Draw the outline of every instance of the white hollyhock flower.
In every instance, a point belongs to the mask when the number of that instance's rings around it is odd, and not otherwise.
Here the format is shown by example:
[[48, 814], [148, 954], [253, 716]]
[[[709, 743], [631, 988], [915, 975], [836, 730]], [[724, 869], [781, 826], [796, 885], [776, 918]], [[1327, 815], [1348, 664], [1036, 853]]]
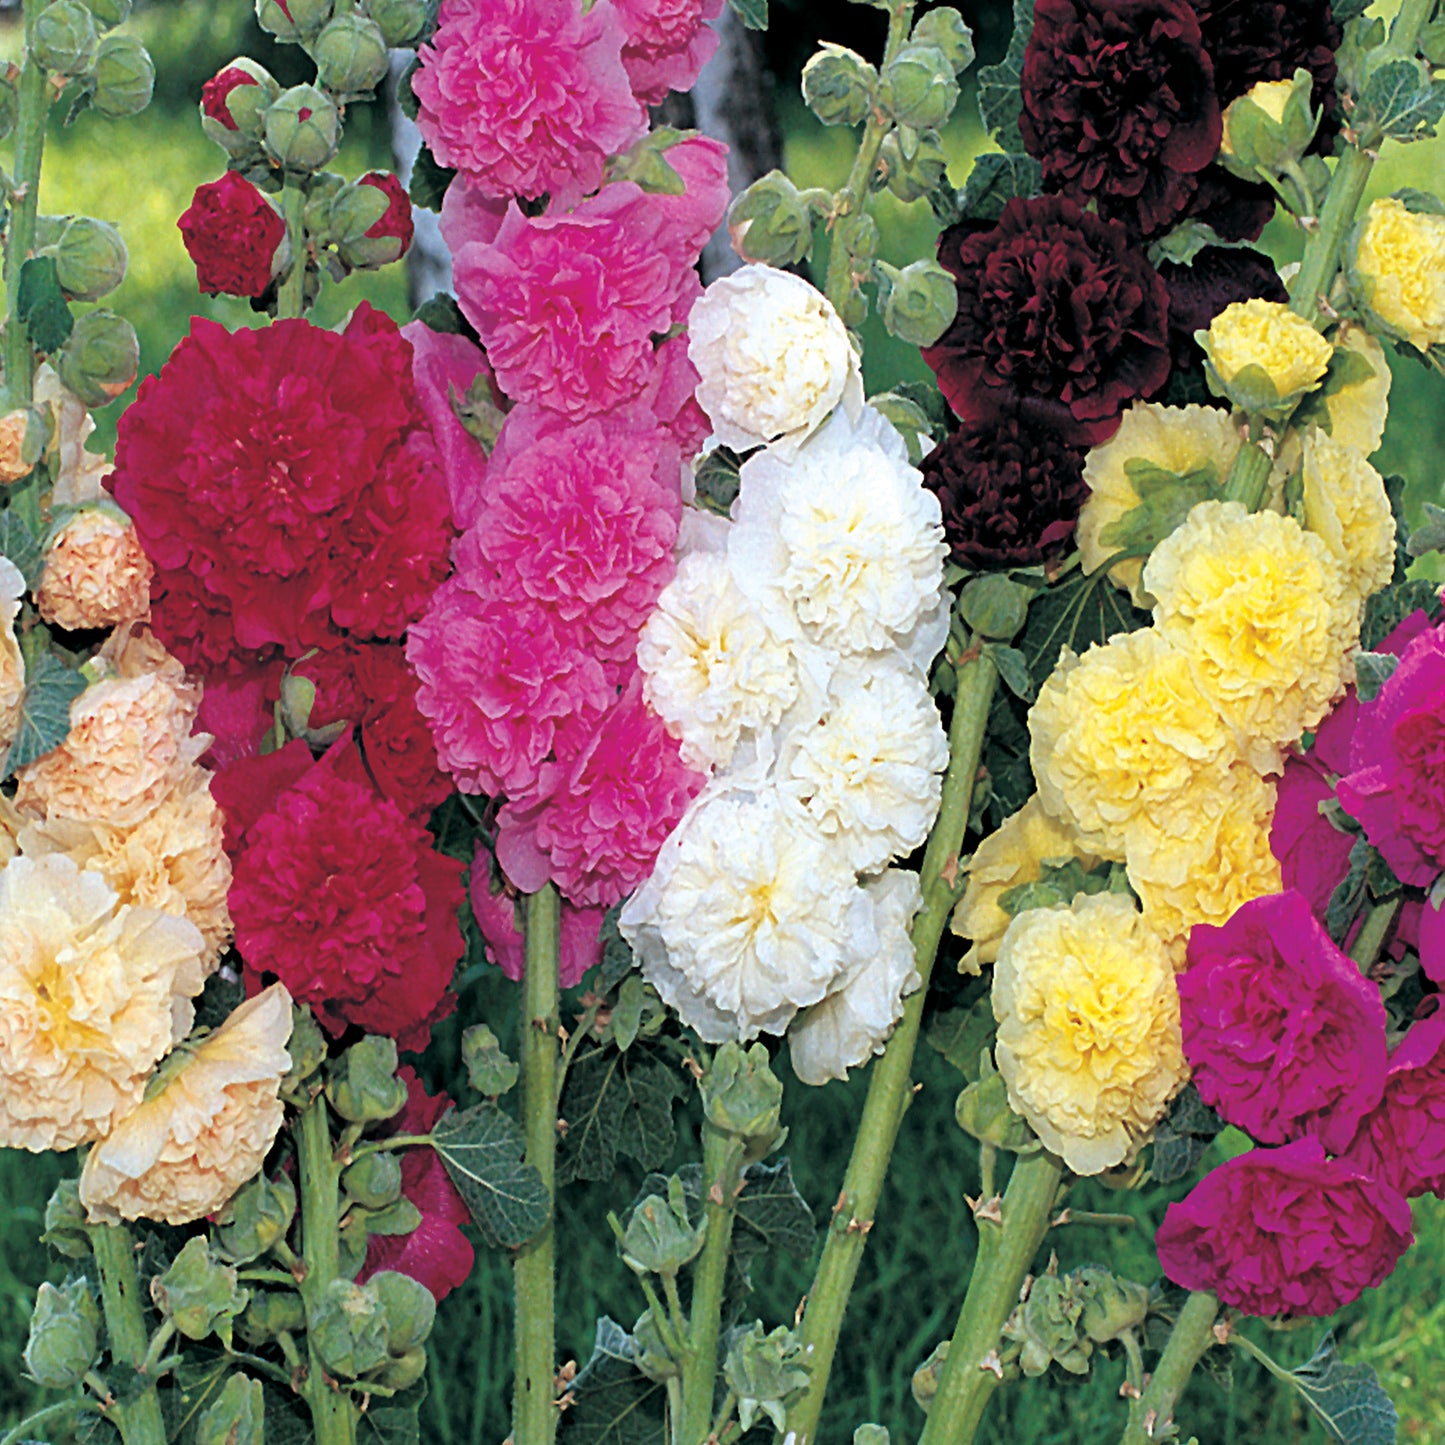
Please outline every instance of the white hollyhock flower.
[[899, 655], [843, 659], [835, 670], [826, 697], [792, 719], [779, 745], [776, 775], [779, 788], [804, 808], [825, 837], [839, 846], [852, 868], [867, 874], [923, 843], [940, 806], [942, 775], [948, 764], [948, 747], [938, 710], [921, 675]]
[[805, 1084], [820, 1085], [834, 1078], [845, 1079], [849, 1068], [861, 1066], [873, 1053], [880, 1053], [903, 1013], [903, 1000], [922, 985], [909, 928], [923, 901], [917, 873], [891, 869], [868, 883], [865, 890], [873, 906], [879, 946], [874, 954], [857, 960], [825, 999], [798, 1014], [788, 1031], [793, 1071]]
[[749, 459], [743, 467], [727, 554], [736, 580], [780, 636], [798, 632], [820, 647], [844, 654], [901, 648], [924, 669], [947, 638], [948, 612], [942, 572], [946, 552], [938, 498], [923, 486], [921, 473], [909, 464], [902, 437], [878, 411], [865, 407], [855, 423], [840, 411], [790, 459], [771, 449]]
[[653, 875], [623, 907], [618, 924], [639, 958], [641, 970], [667, 1004], [708, 1042], [747, 1041], [762, 1032], [781, 1034], [798, 1010], [823, 998], [853, 961], [878, 952], [874, 909], [839, 850], [820, 835], [803, 812], [771, 788], [750, 791], [727, 783], [706, 788], [662, 848]]
[[797, 445], [841, 403], [855, 415], [863, 400], [860, 366], [842, 321], [828, 299], [804, 279], [769, 266], [751, 264], [713, 282], [693, 306], [688, 323], [688, 353], [701, 378], [696, 396], [721, 444], [742, 452], [783, 438], [783, 446]]

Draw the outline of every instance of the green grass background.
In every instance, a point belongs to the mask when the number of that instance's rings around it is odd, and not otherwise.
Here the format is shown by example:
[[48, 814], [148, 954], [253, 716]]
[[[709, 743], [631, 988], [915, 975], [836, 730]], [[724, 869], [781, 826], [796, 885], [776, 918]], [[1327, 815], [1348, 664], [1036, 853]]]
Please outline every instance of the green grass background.
[[[259, 51], [243, 0], [173, 0], [139, 13], [136, 23], [155, 51], [162, 85], [152, 111], [131, 122], [108, 123], [91, 114], [51, 137], [41, 194], [46, 212], [95, 214], [120, 224], [131, 251], [131, 274], [110, 304], [133, 320], [141, 336], [143, 371], [157, 370], [195, 313], [240, 326], [256, 320], [244, 302], [200, 296], [174, 224], [196, 185], [220, 173], [223, 158], [202, 136], [194, 116], [195, 84], [231, 53]], [[920, 1092], [909, 1111], [853, 1298], [824, 1424], [824, 1440], [844, 1442], [864, 1420], [887, 1424], [898, 1442], [916, 1438], [921, 1422], [907, 1384], [912, 1370], [951, 1328], [968, 1276], [975, 1238], [965, 1197], [979, 1189], [971, 1149], [951, 1120], [958, 1077], [926, 1047], [919, 1056]], [[1445, 1442], [1445, 1205], [1426, 1199], [1415, 1206], [1419, 1243], [1392, 1280], [1345, 1312], [1338, 1322], [1345, 1357], [1374, 1364], [1400, 1408], [1402, 1441]], [[474, 1275], [442, 1305], [431, 1347], [433, 1367], [423, 1432], [427, 1445], [496, 1445], [507, 1433], [510, 1338], [510, 1273], [504, 1256], [480, 1251]], [[0, 1152], [0, 1433], [46, 1399], [24, 1380], [20, 1356], [36, 1284], [65, 1273], [36, 1243], [45, 1199], [72, 1160]], [[561, 1358], [587, 1358], [595, 1316], [606, 1311], [628, 1325], [643, 1303], [615, 1254], [603, 1217], [631, 1201], [641, 1172], [625, 1164], [612, 1182], [574, 1187], [559, 1199]], [[992, 1445], [1099, 1445], [1116, 1440], [1124, 1422], [1119, 1361], [1101, 1361], [1086, 1380], [1018, 1384], [996, 1396], [981, 1437]], [[1258, 1366], [1240, 1358], [1231, 1391], [1198, 1377], [1181, 1403], [1180, 1423], [1204, 1445], [1326, 1438]], [[798, 1184], [822, 1220], [835, 1199], [868, 1076], [814, 1090], [790, 1082], [784, 1110]], [[1413, 363], [1401, 361], [1381, 467], [1410, 477], [1412, 499], [1440, 498], [1445, 442], [1445, 384]], [[1089, 1184], [1074, 1202], [1080, 1208], [1134, 1212], [1141, 1229], [1067, 1228], [1050, 1238], [1064, 1268], [1098, 1260], [1145, 1281], [1158, 1274], [1149, 1240], [1171, 1193], [1158, 1190], [1121, 1198]], [[788, 168], [800, 184], [837, 184], [852, 158], [849, 133], [822, 128], [784, 96]], [[935, 232], [926, 204], [901, 205], [885, 195], [876, 201], [887, 259], [903, 263], [930, 250]], [[759, 1269], [754, 1308], [769, 1325], [793, 1318], [813, 1262], [782, 1257]], [[1386, 152], [1373, 191], [1445, 184], [1445, 145], [1436, 142]], [[402, 272], [393, 269], [328, 289], [316, 319], [331, 325], [364, 296], [400, 316], [406, 304]], [[515, 994], [491, 969], [471, 969], [460, 1018], [491, 1020], [504, 1039], [514, 1032]], [[388, 162], [385, 134], [362, 107], [354, 111], [339, 168], [351, 175]], [[866, 340], [870, 390], [924, 371], [916, 354], [870, 327]], [[983, 142], [966, 98], [947, 137], [956, 183]], [[1322, 1331], [1316, 1327], [1274, 1336], [1254, 1325], [1254, 1336], [1291, 1364], [1307, 1358]], [[1278, 225], [1267, 239], [1280, 260], [1289, 259], [1297, 238]], [[435, 1073], [455, 1059], [455, 1025], [437, 1041]], [[697, 1157], [695, 1125], [684, 1117], [677, 1162]], [[0, 54], [14, 55], [14, 27], [0, 33]], [[102, 417], [102, 437], [114, 432], [114, 407]]]

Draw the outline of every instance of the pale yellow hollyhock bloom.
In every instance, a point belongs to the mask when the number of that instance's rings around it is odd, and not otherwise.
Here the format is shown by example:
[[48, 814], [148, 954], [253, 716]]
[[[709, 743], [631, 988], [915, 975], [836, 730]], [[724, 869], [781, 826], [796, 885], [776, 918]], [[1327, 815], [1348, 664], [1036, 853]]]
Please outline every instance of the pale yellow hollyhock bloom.
[[1359, 235], [1353, 268], [1366, 293], [1364, 300], [1378, 318], [1420, 350], [1445, 343], [1445, 216], [1412, 212], [1396, 197], [1384, 197], [1370, 203]]
[[1391, 582], [1396, 556], [1396, 523], [1382, 477], [1360, 452], [1331, 438], [1318, 428], [1311, 428], [1303, 440], [1303, 498], [1306, 526], [1324, 540], [1343, 567], [1349, 588], [1361, 602]]
[[14, 627], [26, 589], [24, 578], [17, 567], [7, 558], [0, 557], [0, 747], [8, 749], [18, 729], [26, 678], [24, 661]]
[[1286, 304], [1255, 298], [1231, 304], [1216, 316], [1208, 330], [1205, 349], [1219, 379], [1228, 386], [1248, 367], [1258, 367], [1267, 375], [1281, 401], [1311, 391], [1323, 381], [1333, 354], [1333, 347], [1311, 323], [1293, 313]]

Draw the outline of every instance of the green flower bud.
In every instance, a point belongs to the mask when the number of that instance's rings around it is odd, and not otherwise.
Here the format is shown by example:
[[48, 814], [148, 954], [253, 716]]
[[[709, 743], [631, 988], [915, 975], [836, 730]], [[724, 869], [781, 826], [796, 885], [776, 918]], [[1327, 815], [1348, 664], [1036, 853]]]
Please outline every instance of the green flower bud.
[[1322, 116], [1312, 104], [1313, 78], [1311, 72], [1300, 67], [1291, 80], [1260, 81], [1226, 108], [1219, 161], [1234, 174], [1255, 181], [1260, 174], [1277, 175], [1300, 162], [1313, 140]]
[[932, 1402], [937, 1393], [941, 1371], [949, 1355], [950, 1341], [946, 1339], [938, 1344], [928, 1358], [915, 1371], [911, 1379], [911, 1391], [915, 1402], [926, 1416], [929, 1412]]
[[124, 392], [135, 380], [139, 362], [139, 343], [131, 322], [107, 310], [97, 310], [81, 315], [55, 361], [62, 384], [90, 408], [106, 405]]
[[393, 1153], [384, 1152], [366, 1155], [348, 1167], [341, 1176], [341, 1183], [347, 1194], [357, 1203], [366, 1209], [381, 1209], [401, 1198], [402, 1182], [400, 1159]]
[[94, 18], [88, 8], [78, 0], [55, 0], [35, 18], [30, 41], [31, 57], [44, 69], [67, 76], [82, 76], [88, 72], [96, 60], [99, 37]]
[[331, 200], [328, 217], [329, 236], [335, 243], [359, 241], [386, 213], [389, 203], [387, 196], [376, 186], [353, 181], [337, 189]]
[[960, 92], [953, 66], [944, 50], [934, 44], [910, 42], [884, 68], [880, 76], [879, 99], [882, 109], [901, 124], [920, 130], [942, 126], [952, 113]]
[[956, 8], [941, 6], [930, 10], [915, 25], [911, 38], [912, 44], [938, 47], [956, 73], [962, 73], [974, 62], [975, 48], [971, 29]]
[[739, 1424], [745, 1434], [762, 1415], [779, 1431], [785, 1429], [786, 1402], [808, 1383], [810, 1371], [802, 1364], [802, 1343], [791, 1329], [781, 1326], [765, 1334], [761, 1322], [755, 1322], [747, 1331], [737, 1333], [730, 1344], [724, 1364], [724, 1375], [729, 1387], [738, 1397]]
[[811, 254], [815, 213], [811, 192], [801, 192], [783, 172], [775, 170], [756, 181], [732, 202], [728, 215], [728, 224], [734, 249], [747, 260], [782, 266], [798, 263]]
[[289, 1093], [295, 1090], [321, 1067], [327, 1056], [328, 1043], [307, 1006], [293, 1006], [292, 1032], [286, 1048], [292, 1060], [292, 1067], [282, 1081], [282, 1093]]
[[869, 405], [883, 414], [904, 439], [911, 465], [918, 466], [923, 458], [936, 444], [932, 421], [922, 407], [912, 400], [896, 392], [886, 392], [869, 398]]
[[327, 24], [310, 47], [317, 69], [318, 85], [339, 96], [356, 97], [370, 94], [385, 77], [388, 69], [388, 48], [381, 31], [372, 20], [355, 14], [337, 16]]
[[650, 1308], [639, 1317], [632, 1332], [634, 1352], [632, 1360], [641, 1373], [654, 1382], [661, 1383], [680, 1375], [680, 1367], [664, 1343]]
[[869, 261], [876, 255], [880, 239], [877, 224], [866, 211], [857, 211], [839, 218], [833, 227], [833, 240], [835, 245], [841, 245], [855, 261]]
[[307, 1329], [310, 1342], [323, 1363], [332, 1374], [343, 1379], [353, 1379], [385, 1363], [389, 1356], [386, 1312], [376, 1292], [343, 1279], [331, 1280], [325, 1291], [309, 1312]]
[[783, 1086], [771, 1070], [767, 1047], [758, 1042], [746, 1050], [739, 1044], [727, 1042], [719, 1048], [701, 1082], [701, 1088], [706, 1118], [713, 1127], [747, 1141], [755, 1157], [762, 1157], [778, 1137]]
[[872, 1423], [867, 1423], [857, 1427], [853, 1434], [853, 1445], [890, 1445], [890, 1433], [887, 1427]]
[[83, 0], [94, 19], [99, 30], [105, 31], [125, 22], [129, 18], [132, 7], [132, 0]]
[[85, 1258], [90, 1252], [89, 1238], [86, 1227], [86, 1211], [79, 1198], [78, 1179], [66, 1179], [59, 1183], [47, 1202], [44, 1218], [45, 1228], [41, 1240], [57, 1253], [70, 1258]]
[[908, 343], [922, 347], [931, 346], [945, 332], [956, 316], [958, 303], [955, 279], [935, 260], [925, 258], [911, 263], [900, 271], [884, 262], [875, 263], [882, 320], [889, 333]]
[[98, 112], [111, 118], [123, 118], [140, 113], [149, 105], [154, 91], [155, 71], [153, 62], [144, 45], [131, 35], [111, 34], [101, 40], [92, 73], [94, 87], [90, 102]]
[[[210, 97], [201, 104], [201, 125], [206, 136], [224, 149], [233, 159], [249, 164], [262, 162], [264, 157], [261, 147], [265, 126], [265, 111], [280, 97], [280, 86], [266, 69], [248, 58], [240, 57], [228, 63], [206, 87]], [[207, 104], [213, 109], [224, 109], [225, 117], [208, 113]], [[231, 73], [250, 77], [250, 83]]]
[[256, 0], [255, 9], [257, 20], [261, 28], [285, 43], [297, 43], [321, 30], [330, 19], [334, 9], [334, 0]]
[[369, 0], [368, 13], [380, 30], [388, 47], [410, 47], [417, 41], [429, 18], [429, 10], [425, 0]]
[[392, 1117], [404, 1107], [407, 1099], [407, 1087], [395, 1077], [398, 1064], [397, 1048], [394, 1040], [377, 1036], [367, 1036], [347, 1050], [338, 1060], [334, 1060], [328, 1069], [327, 1098], [342, 1117], [353, 1123], [378, 1122]]
[[1128, 1331], [1140, 1327], [1144, 1322], [1149, 1308], [1149, 1289], [1141, 1284], [1119, 1278], [1107, 1270], [1096, 1266], [1083, 1266], [1073, 1272], [1076, 1287], [1084, 1302], [1080, 1322], [1083, 1331], [1091, 1341], [1102, 1344], [1117, 1339]]
[[376, 1273], [365, 1287], [375, 1294], [385, 1315], [388, 1349], [393, 1356], [400, 1357], [424, 1345], [435, 1325], [436, 1299], [425, 1286], [408, 1275], [392, 1271]]
[[1046, 1373], [1053, 1363], [1073, 1374], [1087, 1374], [1093, 1350], [1092, 1342], [1080, 1336], [1080, 1322], [1085, 1303], [1072, 1277], [1058, 1278], [1055, 1264], [1044, 1274], [1035, 1279], [1027, 1298], [1005, 1325], [1004, 1336], [1022, 1345], [1018, 1364], [1026, 1377], [1036, 1377]]
[[637, 1274], [654, 1273], [673, 1277], [700, 1252], [706, 1237], [706, 1222], [701, 1220], [696, 1226], [690, 1222], [682, 1182], [675, 1174], [669, 1181], [667, 1198], [649, 1194], [634, 1207], [620, 1243], [624, 1263]]
[[880, 159], [887, 188], [900, 200], [910, 202], [928, 197], [947, 181], [947, 162], [938, 133], [932, 129], [919, 132], [905, 128], [890, 132], [884, 139], [880, 152]]
[[6, 78], [0, 76], [0, 140], [6, 139], [14, 130], [18, 117], [18, 94], [13, 84]]
[[70, 1280], [62, 1288], [46, 1282], [40, 1285], [30, 1323], [30, 1333], [23, 1357], [29, 1376], [45, 1389], [68, 1389], [78, 1385], [96, 1361], [99, 1347], [100, 1311], [84, 1280]]
[[253, 1292], [251, 1300], [238, 1323], [238, 1333], [251, 1344], [262, 1344], [274, 1339], [284, 1332], [295, 1334], [305, 1329], [305, 1307], [298, 1293], [290, 1290], [258, 1290]]
[[1017, 1154], [1037, 1153], [1041, 1146], [1027, 1123], [1010, 1109], [1005, 1082], [989, 1061], [985, 1059], [981, 1078], [967, 1086], [960, 1094], [956, 1104], [955, 1117], [959, 1127], [980, 1141]]
[[119, 286], [125, 277], [128, 259], [125, 245], [117, 229], [104, 222], [87, 217], [75, 217], [65, 228], [55, 249], [57, 276], [62, 288], [71, 299], [86, 302], [98, 300]]
[[229, 1348], [232, 1321], [246, 1308], [250, 1293], [239, 1287], [236, 1267], [222, 1263], [213, 1256], [205, 1236], [195, 1236], [189, 1240], [166, 1271], [151, 1282], [152, 1299], [162, 1314], [172, 1321], [180, 1334], [191, 1340], [200, 1340], [215, 1332]]
[[230, 1376], [218, 1398], [198, 1418], [194, 1445], [265, 1445], [264, 1396], [261, 1383], [241, 1374]]
[[391, 1358], [376, 1371], [368, 1377], [368, 1381], [394, 1391], [402, 1391], [418, 1383], [425, 1374], [427, 1366], [427, 1354], [424, 1347], [418, 1346], [399, 1356]]
[[516, 1084], [519, 1074], [519, 1065], [503, 1052], [494, 1033], [485, 1025], [477, 1025], [465, 1030], [462, 1040], [462, 1057], [472, 1087], [479, 1093], [489, 1097], [497, 1097], [508, 1092]]
[[277, 163], [292, 172], [309, 173], [321, 169], [336, 154], [340, 137], [340, 117], [336, 104], [313, 85], [298, 85], [283, 92], [265, 112], [265, 143], [268, 151]]
[[867, 119], [872, 113], [878, 91], [878, 72], [872, 64], [850, 49], [825, 42], [821, 48], [806, 64], [802, 73], [802, 93], [809, 108], [826, 125], [855, 125]]
[[297, 1199], [295, 1186], [286, 1174], [279, 1174], [271, 1180], [262, 1175], [251, 1181], [228, 1201], [217, 1219], [216, 1236], [220, 1253], [230, 1262], [238, 1264], [249, 1263], [261, 1257], [285, 1237], [295, 1216]]

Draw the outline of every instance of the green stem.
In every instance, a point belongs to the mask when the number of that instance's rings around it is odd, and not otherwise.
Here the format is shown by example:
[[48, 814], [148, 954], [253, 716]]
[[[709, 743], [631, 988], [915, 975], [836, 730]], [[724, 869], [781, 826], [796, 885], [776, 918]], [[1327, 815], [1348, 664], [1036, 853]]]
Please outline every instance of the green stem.
[[992, 660], [980, 653], [959, 664], [950, 738], [950, 761], [943, 787], [941, 807], [925, 852], [921, 878], [924, 905], [913, 924], [912, 937], [921, 985], [905, 1003], [903, 1016], [881, 1057], [872, 1062], [870, 1084], [842, 1188], [800, 1326], [804, 1355], [810, 1370], [809, 1383], [787, 1412], [788, 1445], [809, 1445], [815, 1438], [842, 1321], [876, 1210], [897, 1134], [911, 1095], [911, 1073], [929, 981], [955, 894], [944, 870], [955, 869], [966, 831], [988, 716], [998, 677]]
[[1176, 1321], [1165, 1350], [1140, 1398], [1131, 1403], [1129, 1421], [1119, 1445], [1146, 1445], [1163, 1437], [1165, 1427], [1172, 1421], [1172, 1411], [1199, 1360], [1215, 1341], [1213, 1329], [1218, 1313], [1218, 1302], [1214, 1295], [1202, 1291], [1189, 1294]]
[[282, 197], [282, 207], [291, 248], [291, 268], [280, 285], [277, 302], [277, 319], [290, 319], [303, 317], [305, 309], [305, 280], [307, 260], [304, 222], [305, 194], [295, 180], [288, 177], [285, 182]]
[[20, 1445], [24, 1441], [33, 1437], [35, 1432], [41, 1428], [58, 1422], [73, 1414], [84, 1412], [98, 1412], [99, 1408], [94, 1402], [78, 1396], [47, 1407], [33, 1414], [5, 1433], [0, 1439], [0, 1445]]
[[1397, 897], [1373, 903], [1367, 908], [1360, 930], [1348, 951], [1351, 959], [1357, 963], [1362, 973], [1368, 974], [1371, 968], [1377, 960], [1403, 903], [1402, 897]]
[[1248, 440], [1238, 450], [1225, 484], [1224, 495], [1227, 500], [1239, 501], [1251, 512], [1257, 511], [1262, 507], [1268, 492], [1273, 460], [1256, 441]]
[[1018, 1303], [1023, 1282], [1047, 1232], [1062, 1176], [1062, 1164], [1053, 1156], [1043, 1151], [1017, 1159], [1001, 1204], [1001, 1223], [980, 1218], [978, 1248], [970, 1282], [919, 1445], [971, 1445], [986, 1405], [1001, 1379], [985, 1362], [996, 1352], [1002, 1328]]
[[[297, 1123], [297, 1153], [301, 1209], [303, 1274], [299, 1287], [309, 1316], [316, 1310], [332, 1282], [339, 1277], [340, 1170], [335, 1159], [325, 1096], [319, 1093], [302, 1112]], [[350, 1397], [327, 1376], [323, 1363], [308, 1339], [308, 1367], [303, 1393], [311, 1414], [316, 1445], [356, 1445], [357, 1413]]]
[[[550, 1195], [555, 1199], [559, 1001], [560, 898], [550, 883], [526, 900], [525, 962], [520, 1063], [521, 1104], [527, 1163], [538, 1169]], [[513, 1440], [519, 1445], [551, 1445], [559, 1418], [555, 1403], [555, 1221], [550, 1218], [542, 1231], [517, 1252], [514, 1268], [516, 1314]]]
[[[87, 1228], [100, 1279], [103, 1309], [113, 1360], [140, 1370], [147, 1360], [150, 1345], [132, 1235], [125, 1226], [94, 1225]], [[166, 1445], [167, 1437], [157, 1389], [152, 1383], [112, 1412], [125, 1445]]]

